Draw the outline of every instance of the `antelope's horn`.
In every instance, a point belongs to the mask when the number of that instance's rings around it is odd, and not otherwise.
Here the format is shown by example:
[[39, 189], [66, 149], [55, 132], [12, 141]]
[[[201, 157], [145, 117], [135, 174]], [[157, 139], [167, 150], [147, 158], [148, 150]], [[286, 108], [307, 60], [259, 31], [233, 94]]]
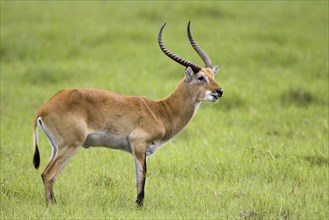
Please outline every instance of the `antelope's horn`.
[[167, 49], [164, 44], [162, 40], [162, 32], [166, 24], [165, 22], [163, 26], [162, 26], [158, 35], [158, 42], [161, 50], [170, 58], [180, 64], [186, 67], [191, 67], [194, 73], [198, 73], [201, 69], [202, 68], [198, 65], [190, 61], [184, 59], [178, 56]]
[[187, 31], [188, 37], [191, 44], [194, 49], [202, 59], [205, 65], [205, 67], [213, 68], [212, 67], [212, 62], [208, 55], [199, 47], [193, 38], [191, 33], [190, 30], [190, 20], [188, 24]]

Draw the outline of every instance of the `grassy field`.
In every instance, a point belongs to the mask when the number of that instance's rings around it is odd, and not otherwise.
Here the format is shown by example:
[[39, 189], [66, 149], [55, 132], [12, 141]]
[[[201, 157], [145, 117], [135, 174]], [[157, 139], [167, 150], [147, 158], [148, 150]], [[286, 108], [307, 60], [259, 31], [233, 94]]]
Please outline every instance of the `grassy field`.
[[[45, 2], [1, 1], [1, 163], [0, 196], [1, 219], [83, 219], [125, 218], [200, 219], [236, 218], [255, 219], [329, 219], [329, 195], [328, 114], [328, 1], [278, 2], [148, 2]], [[33, 151], [32, 140], [33, 122], [37, 109], [61, 88], [82, 87], [101, 88], [128, 95], [141, 95], [156, 99], [163, 98], [171, 93], [183, 76], [184, 68], [167, 58], [158, 48], [157, 35], [162, 23], [167, 22], [163, 37], [168, 48], [185, 58], [203, 64], [189, 44], [185, 33], [188, 20], [192, 21], [192, 31], [197, 42], [210, 56], [215, 64], [219, 63], [222, 68], [216, 79], [224, 89], [224, 97], [217, 104], [203, 103], [198, 113], [186, 129], [149, 159], [144, 207], [140, 209], [135, 206], [135, 176], [133, 160], [129, 154], [118, 151], [101, 148], [82, 150], [74, 157], [59, 176], [54, 188], [58, 204], [46, 208], [43, 185], [40, 176], [50, 156], [51, 148], [44, 135], [40, 135], [41, 169], [35, 170], [32, 164]]]

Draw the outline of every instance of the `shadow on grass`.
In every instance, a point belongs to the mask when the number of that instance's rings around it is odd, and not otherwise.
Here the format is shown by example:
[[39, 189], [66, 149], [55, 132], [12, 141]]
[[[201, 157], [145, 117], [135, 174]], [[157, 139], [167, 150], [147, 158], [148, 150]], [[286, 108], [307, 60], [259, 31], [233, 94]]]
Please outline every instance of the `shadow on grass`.
[[309, 162], [312, 166], [328, 166], [329, 164], [329, 158], [327, 157], [315, 155], [313, 156], [305, 156], [304, 159]]
[[319, 102], [314, 95], [310, 92], [303, 89], [289, 89], [288, 91], [284, 91], [281, 95], [280, 100], [281, 105], [285, 107], [288, 107], [292, 105], [295, 105], [299, 107], [306, 107], [312, 104], [315, 104]]

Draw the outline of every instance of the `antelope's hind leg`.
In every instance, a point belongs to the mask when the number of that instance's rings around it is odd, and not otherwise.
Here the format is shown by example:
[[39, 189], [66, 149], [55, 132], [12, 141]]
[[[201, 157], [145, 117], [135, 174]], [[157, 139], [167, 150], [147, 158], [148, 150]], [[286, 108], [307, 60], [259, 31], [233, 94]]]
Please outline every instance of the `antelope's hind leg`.
[[81, 145], [79, 142], [79, 145], [60, 145], [58, 148], [58, 152], [54, 159], [50, 161], [41, 176], [44, 184], [45, 189], [46, 201], [47, 207], [49, 203], [49, 202], [56, 203], [56, 200], [53, 191], [53, 186], [57, 176], [62, 170], [68, 162], [73, 155], [80, 149]]
[[56, 178], [75, 153], [77, 153], [83, 144], [87, 136], [87, 130], [86, 126], [78, 121], [71, 121], [70, 125], [74, 125], [75, 129], [71, 129], [67, 124], [59, 123], [53, 120], [52, 123], [49, 123], [45, 120], [40, 122], [41, 126], [51, 143], [53, 148], [52, 154], [48, 163], [46, 167], [41, 176], [44, 184], [45, 189], [46, 201], [47, 207], [50, 201], [55, 204], [56, 200], [53, 191], [53, 186]]

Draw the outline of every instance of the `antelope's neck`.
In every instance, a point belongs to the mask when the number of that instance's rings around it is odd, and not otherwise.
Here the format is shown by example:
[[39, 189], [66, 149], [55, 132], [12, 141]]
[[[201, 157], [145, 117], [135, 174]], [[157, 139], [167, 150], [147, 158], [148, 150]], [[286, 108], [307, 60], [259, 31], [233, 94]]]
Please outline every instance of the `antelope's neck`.
[[166, 128], [166, 132], [165, 139], [169, 139], [178, 133], [185, 128], [199, 108], [200, 103], [190, 90], [190, 88], [184, 80], [178, 85], [178, 86], [174, 92], [168, 97], [160, 101], [164, 109], [164, 113], [162, 114], [163, 122]]

